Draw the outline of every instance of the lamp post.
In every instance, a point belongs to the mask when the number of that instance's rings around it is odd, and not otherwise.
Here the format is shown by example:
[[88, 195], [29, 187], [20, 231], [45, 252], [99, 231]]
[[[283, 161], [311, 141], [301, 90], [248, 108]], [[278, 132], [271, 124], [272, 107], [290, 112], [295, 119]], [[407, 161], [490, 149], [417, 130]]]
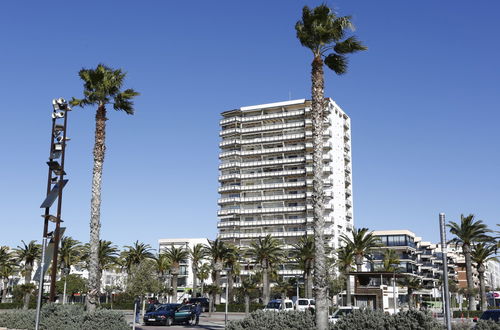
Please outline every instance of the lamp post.
[[399, 266], [399, 263], [395, 264], [391, 264], [391, 265], [393, 268], [393, 300], [394, 314], [398, 313], [397, 312], [397, 306], [396, 289], [396, 275], [395, 277], [396, 271], [396, 267]]
[[444, 311], [447, 330], [451, 330], [451, 320], [450, 301], [449, 296], [448, 277], [447, 256], [447, 252], [445, 222], [445, 214], [440, 212], [439, 217], [440, 226], [441, 242], [442, 253], [443, 269], [443, 296], [445, 304], [444, 305]]
[[227, 327], [228, 315], [228, 301], [229, 297], [228, 295], [229, 287], [228, 289], [229, 277], [229, 272], [232, 269], [228, 268], [223, 269], [226, 271], [226, 284], [225, 301], [225, 328]]

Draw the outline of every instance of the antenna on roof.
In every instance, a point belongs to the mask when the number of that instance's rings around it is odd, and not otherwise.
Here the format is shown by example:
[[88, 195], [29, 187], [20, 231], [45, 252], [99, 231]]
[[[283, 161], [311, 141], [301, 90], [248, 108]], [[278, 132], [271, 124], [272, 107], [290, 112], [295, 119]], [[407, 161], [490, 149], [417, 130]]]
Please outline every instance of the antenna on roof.
[[291, 91], [289, 89], [289, 100], [291, 100]]

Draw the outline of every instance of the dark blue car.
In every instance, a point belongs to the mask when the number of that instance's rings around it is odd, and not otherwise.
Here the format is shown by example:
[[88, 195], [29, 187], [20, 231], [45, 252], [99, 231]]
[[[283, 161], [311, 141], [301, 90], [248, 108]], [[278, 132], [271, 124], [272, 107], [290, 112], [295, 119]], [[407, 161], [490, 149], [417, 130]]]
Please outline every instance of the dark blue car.
[[166, 325], [168, 326], [174, 323], [181, 323], [190, 324], [195, 316], [193, 305], [169, 304], [162, 304], [157, 306], [155, 310], [147, 312], [144, 316], [144, 325]]

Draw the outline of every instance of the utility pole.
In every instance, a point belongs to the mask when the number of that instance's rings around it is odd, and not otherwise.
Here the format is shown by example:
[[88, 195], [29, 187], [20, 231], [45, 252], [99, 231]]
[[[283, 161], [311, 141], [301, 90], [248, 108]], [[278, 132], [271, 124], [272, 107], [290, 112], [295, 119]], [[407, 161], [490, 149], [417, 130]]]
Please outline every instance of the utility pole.
[[441, 240], [442, 257], [443, 265], [443, 295], [445, 320], [447, 330], [451, 330], [451, 317], [450, 306], [449, 289], [448, 276], [447, 253], [446, 231], [445, 228], [445, 214], [440, 212], [439, 217]]

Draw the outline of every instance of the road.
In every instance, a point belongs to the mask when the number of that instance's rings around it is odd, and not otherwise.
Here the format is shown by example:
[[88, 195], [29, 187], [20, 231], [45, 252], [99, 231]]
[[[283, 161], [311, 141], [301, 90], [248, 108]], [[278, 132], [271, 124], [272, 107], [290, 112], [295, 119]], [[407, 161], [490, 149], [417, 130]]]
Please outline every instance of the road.
[[[213, 313], [211, 317], [208, 316], [208, 313], [205, 313], [200, 316], [200, 320], [199, 325], [173, 325], [169, 327], [159, 326], [154, 326], [136, 325], [136, 330], [141, 330], [160, 329], [164, 330], [169, 329], [201, 329], [220, 330], [225, 328], [224, 323], [224, 313]], [[228, 313], [228, 320], [236, 320], [244, 318], [244, 313]], [[126, 313], [125, 315], [128, 322], [132, 324], [133, 319], [133, 315], [130, 313]]]

